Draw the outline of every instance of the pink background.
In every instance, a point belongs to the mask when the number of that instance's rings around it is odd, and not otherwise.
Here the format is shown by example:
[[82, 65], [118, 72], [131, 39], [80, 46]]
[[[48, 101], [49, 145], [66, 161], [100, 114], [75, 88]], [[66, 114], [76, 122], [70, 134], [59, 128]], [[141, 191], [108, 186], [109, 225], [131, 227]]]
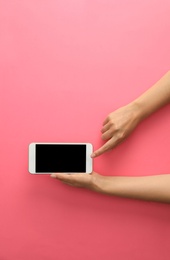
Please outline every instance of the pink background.
[[[67, 186], [47, 176], [34, 176], [28, 173], [28, 145], [32, 142], [91, 142], [95, 149], [103, 144], [100, 131], [103, 120], [112, 111], [128, 103], [141, 94], [160, 78], [170, 67], [170, 0], [145, 0], [141, 1], [131, 0], [50, 0], [22, 0], [0, 0], [0, 118], [1, 122], [0, 153], [0, 260], [32, 260], [37, 259], [48, 260], [59, 259], [63, 260], [98, 259], [163, 260], [170, 259], [169, 235], [170, 231], [170, 205], [111, 197]], [[94, 170], [105, 175], [121, 175], [134, 176], [170, 173], [170, 107], [165, 107], [143, 122], [129, 138], [112, 152], [95, 159]]]

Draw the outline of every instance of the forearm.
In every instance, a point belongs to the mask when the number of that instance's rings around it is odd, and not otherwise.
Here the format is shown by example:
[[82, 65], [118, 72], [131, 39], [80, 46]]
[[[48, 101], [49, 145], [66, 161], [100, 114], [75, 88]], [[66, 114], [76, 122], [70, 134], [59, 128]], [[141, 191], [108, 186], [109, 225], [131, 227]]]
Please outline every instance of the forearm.
[[97, 191], [111, 195], [123, 197], [128, 198], [145, 200], [161, 202], [170, 203], [170, 173], [165, 175], [148, 176], [142, 177], [103, 177], [102, 180], [98, 181], [95, 185], [96, 188], [97, 186]]
[[134, 106], [138, 112], [138, 116], [140, 117], [140, 121], [153, 113], [157, 110], [166, 105], [169, 103], [170, 103], [170, 71], [169, 71], [155, 84], [138, 98], [132, 102], [132, 106]]

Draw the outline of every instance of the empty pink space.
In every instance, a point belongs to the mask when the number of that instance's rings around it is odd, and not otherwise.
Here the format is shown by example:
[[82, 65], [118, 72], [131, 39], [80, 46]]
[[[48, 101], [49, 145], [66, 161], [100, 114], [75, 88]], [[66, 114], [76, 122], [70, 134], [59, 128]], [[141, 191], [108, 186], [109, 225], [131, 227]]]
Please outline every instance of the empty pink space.
[[[134, 260], [170, 260], [169, 238], [170, 230], [170, 209], [169, 205], [106, 196], [92, 192], [67, 186], [47, 176], [34, 176], [28, 173], [28, 145], [32, 142], [91, 142], [95, 149], [103, 144], [100, 132], [104, 118], [114, 110], [130, 102], [146, 90], [170, 69], [170, 0], [146, 0], [140, 1], [128, 0], [72, 0], [39, 1], [27, 0], [0, 0], [0, 133], [0, 254], [0, 260], [57, 260], [95, 260], [129, 259]], [[167, 106], [143, 122], [127, 140], [113, 151], [94, 160], [94, 169], [103, 175], [136, 176], [170, 173], [170, 110]]]

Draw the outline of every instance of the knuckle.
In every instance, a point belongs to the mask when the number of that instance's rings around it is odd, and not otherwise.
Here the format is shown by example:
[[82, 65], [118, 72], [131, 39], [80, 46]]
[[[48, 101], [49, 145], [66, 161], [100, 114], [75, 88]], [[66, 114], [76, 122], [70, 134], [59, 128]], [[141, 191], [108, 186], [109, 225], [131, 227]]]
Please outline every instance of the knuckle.
[[112, 117], [110, 113], [107, 118], [109, 123], [110, 122], [112, 121]]
[[115, 126], [115, 124], [114, 120], [110, 120], [110, 126], [113, 126], [111, 127]]
[[120, 141], [124, 139], [125, 137], [125, 132], [120, 132], [118, 135], [117, 139], [119, 140], [117, 141]]
[[110, 123], [110, 129], [113, 131], [117, 131], [118, 130], [118, 126], [116, 124], [114, 120], [113, 119]]

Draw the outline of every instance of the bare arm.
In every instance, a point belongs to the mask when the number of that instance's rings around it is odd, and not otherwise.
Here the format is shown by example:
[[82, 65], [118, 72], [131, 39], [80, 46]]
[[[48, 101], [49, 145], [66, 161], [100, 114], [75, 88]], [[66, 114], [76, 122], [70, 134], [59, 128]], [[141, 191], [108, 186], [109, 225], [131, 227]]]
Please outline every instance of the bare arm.
[[97, 157], [105, 152], [110, 150], [117, 146], [120, 143], [125, 140], [141, 121], [162, 107], [170, 103], [170, 70], [155, 84], [143, 94], [138, 98], [126, 106], [122, 107], [111, 113], [110, 113], [103, 123], [103, 126], [101, 130], [102, 134], [102, 139], [107, 142], [101, 147], [92, 154], [92, 157]]
[[160, 202], [170, 203], [170, 174], [162, 175], [151, 176], [139, 177], [117, 177], [103, 176], [94, 172], [91, 175], [87, 174], [78, 174], [72, 175], [57, 173], [50, 176], [70, 185], [77, 187], [87, 188], [100, 193], [127, 198], [145, 200], [151, 201]]
[[143, 94], [133, 102], [131, 103], [137, 106], [138, 108], [139, 115], [138, 116], [140, 121], [153, 113], [162, 107], [170, 103], [170, 71], [167, 73], [155, 84]]
[[170, 174], [165, 174], [167, 175], [146, 176], [142, 177], [107, 177], [101, 182], [96, 180], [97, 185], [95, 186], [98, 187], [101, 192], [111, 195], [123, 197], [128, 198], [144, 200], [161, 202], [170, 203]]

